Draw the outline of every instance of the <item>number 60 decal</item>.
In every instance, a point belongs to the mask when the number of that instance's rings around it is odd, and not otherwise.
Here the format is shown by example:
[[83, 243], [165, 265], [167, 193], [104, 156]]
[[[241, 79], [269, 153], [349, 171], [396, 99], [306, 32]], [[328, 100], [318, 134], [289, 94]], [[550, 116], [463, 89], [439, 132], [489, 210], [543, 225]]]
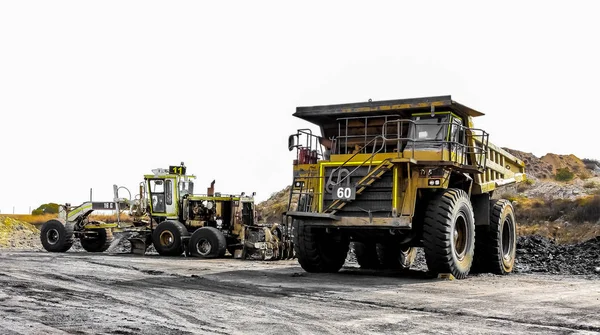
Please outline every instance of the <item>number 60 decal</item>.
[[354, 200], [356, 195], [356, 191], [355, 187], [345, 186], [338, 186], [333, 188], [333, 198], [335, 199], [350, 200]]

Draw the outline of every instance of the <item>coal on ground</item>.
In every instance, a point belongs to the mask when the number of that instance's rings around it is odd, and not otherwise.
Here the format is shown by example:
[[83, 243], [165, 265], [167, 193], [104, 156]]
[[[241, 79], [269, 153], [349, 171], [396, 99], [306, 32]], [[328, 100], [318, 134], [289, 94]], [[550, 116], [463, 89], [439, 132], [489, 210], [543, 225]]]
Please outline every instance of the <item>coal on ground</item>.
[[[600, 276], [600, 236], [591, 239], [581, 243], [573, 244], [559, 244], [551, 239], [538, 235], [530, 235], [526, 236], [519, 236], [517, 242], [516, 258], [514, 270], [515, 273], [540, 273], [560, 275], [595, 275], [592, 277]], [[424, 254], [423, 248], [417, 248], [417, 256], [410, 269], [420, 271], [427, 271], [427, 266]], [[346, 262], [346, 266], [351, 267], [358, 267], [352, 246], [351, 247]]]
[[600, 236], [591, 239], [584, 242], [573, 244], [557, 244], [551, 239], [537, 235], [532, 235], [528, 236], [520, 236], [517, 241], [517, 255], [515, 268], [515, 272], [525, 273], [532, 272], [554, 274], [579, 275], [600, 274]]

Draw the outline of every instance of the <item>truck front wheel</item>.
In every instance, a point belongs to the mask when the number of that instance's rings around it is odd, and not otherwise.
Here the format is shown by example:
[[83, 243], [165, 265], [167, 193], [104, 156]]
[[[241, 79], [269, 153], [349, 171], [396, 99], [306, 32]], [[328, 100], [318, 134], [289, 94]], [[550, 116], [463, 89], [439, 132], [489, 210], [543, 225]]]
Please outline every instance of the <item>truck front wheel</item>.
[[301, 266], [305, 271], [310, 272], [322, 273], [327, 272], [331, 273], [339, 271], [345, 262], [349, 247], [349, 239], [344, 235], [340, 233], [329, 233], [323, 228], [306, 225], [302, 220], [294, 220], [295, 229], [294, 240], [294, 246], [297, 258]]
[[469, 197], [462, 189], [448, 189], [440, 193], [429, 202], [425, 215], [423, 230], [423, 241], [427, 265], [430, 272], [438, 274], [443, 273], [449, 273], [458, 279], [463, 279], [468, 275], [473, 261], [475, 236], [475, 230], [473, 210]]

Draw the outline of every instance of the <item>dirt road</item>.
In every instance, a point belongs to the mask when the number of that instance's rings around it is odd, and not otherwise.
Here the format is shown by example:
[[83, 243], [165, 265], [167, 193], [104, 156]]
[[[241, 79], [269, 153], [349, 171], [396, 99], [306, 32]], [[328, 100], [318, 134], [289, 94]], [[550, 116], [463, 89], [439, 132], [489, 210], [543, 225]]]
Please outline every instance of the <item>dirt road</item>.
[[0, 334], [313, 334], [369, 334], [414, 333], [437, 334], [526, 334], [530, 333], [583, 334], [600, 332], [600, 281], [576, 277], [515, 274], [503, 277], [484, 275], [458, 281], [431, 279], [423, 272], [414, 271], [407, 274], [370, 272], [346, 266], [339, 274], [310, 274], [303, 271], [295, 260], [272, 262], [231, 260], [200, 260], [195, 258], [75, 253], [55, 254], [43, 252], [22, 252], [0, 251]]

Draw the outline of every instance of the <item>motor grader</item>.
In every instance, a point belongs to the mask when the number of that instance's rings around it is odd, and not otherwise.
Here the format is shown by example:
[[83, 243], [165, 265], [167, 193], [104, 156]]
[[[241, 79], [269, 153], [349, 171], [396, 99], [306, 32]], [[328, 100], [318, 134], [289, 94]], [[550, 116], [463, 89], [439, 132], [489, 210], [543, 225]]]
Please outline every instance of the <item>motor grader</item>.
[[[113, 185], [114, 197], [113, 201], [103, 202], [88, 201], [78, 206], [67, 204], [60, 206], [58, 218], [44, 223], [41, 228], [41, 242], [45, 249], [52, 252], [64, 252], [70, 249], [75, 238], [79, 239], [83, 249], [89, 252], [102, 252], [107, 250], [113, 242], [113, 233], [118, 232], [127, 234], [133, 253], [143, 254], [151, 244], [160, 255], [168, 256], [189, 255], [202, 258], [212, 258], [223, 257], [228, 252], [236, 258], [273, 259], [286, 259], [294, 257], [292, 244], [288, 233], [277, 224], [267, 225], [258, 222], [255, 209], [254, 193], [250, 196], [243, 193], [236, 195], [222, 194], [214, 191], [214, 180], [205, 194], [193, 194], [195, 175], [187, 175], [184, 163], [178, 166], [170, 166], [169, 169], [159, 168], [144, 176], [144, 180], [139, 187], [139, 194], [132, 199], [129, 189]], [[116, 212], [117, 222], [110, 223], [93, 220], [92, 213], [97, 210]], [[129, 195], [128, 199], [119, 197], [119, 192], [125, 190]], [[130, 220], [121, 220], [122, 214], [128, 212]]]
[[452, 276], [460, 279], [475, 271], [507, 274], [513, 270], [516, 252], [516, 222], [514, 209], [510, 201], [497, 198], [501, 189], [525, 180], [525, 164], [505, 150], [490, 143], [488, 133], [474, 127], [473, 119], [484, 114], [454, 101], [450, 96], [431, 97], [304, 107], [297, 107], [294, 116], [319, 126], [321, 134], [315, 134], [309, 129], [301, 129], [289, 137], [288, 150], [296, 150], [288, 209], [284, 216], [285, 224], [291, 226], [294, 244], [300, 265], [308, 272], [336, 272], [343, 266], [352, 241], [357, 261], [362, 268], [381, 269], [406, 269], [413, 263], [417, 246], [423, 248], [429, 272], [438, 276]]

